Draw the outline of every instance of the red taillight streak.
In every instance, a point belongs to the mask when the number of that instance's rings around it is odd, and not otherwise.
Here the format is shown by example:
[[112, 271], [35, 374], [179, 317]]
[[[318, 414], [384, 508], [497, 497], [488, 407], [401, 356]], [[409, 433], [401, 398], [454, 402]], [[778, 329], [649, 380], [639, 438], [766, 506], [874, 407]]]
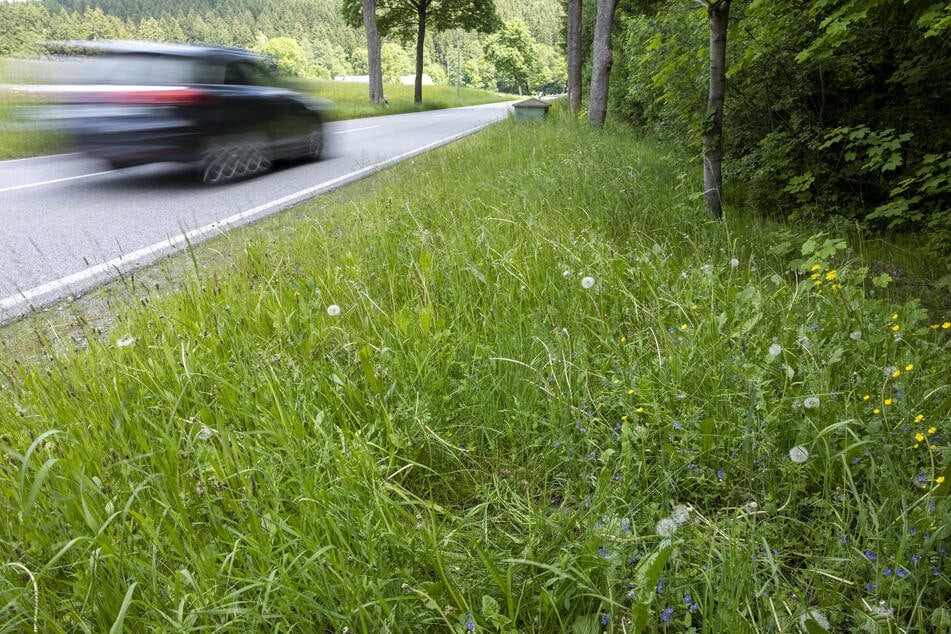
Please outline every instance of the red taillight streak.
[[99, 95], [104, 103], [127, 105], [200, 105], [212, 103], [216, 100], [213, 95], [205, 91], [186, 88], [178, 88], [174, 89], [167, 89], [124, 91]]

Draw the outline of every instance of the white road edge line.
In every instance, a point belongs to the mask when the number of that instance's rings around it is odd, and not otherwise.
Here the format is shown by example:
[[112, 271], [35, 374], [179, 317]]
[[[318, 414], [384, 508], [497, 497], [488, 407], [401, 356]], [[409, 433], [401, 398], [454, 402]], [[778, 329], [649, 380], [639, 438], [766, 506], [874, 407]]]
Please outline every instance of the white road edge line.
[[381, 127], [380, 125], [373, 125], [371, 126], [366, 126], [362, 127], [343, 130], [335, 132], [335, 134], [344, 134], [361, 131], [373, 129]]
[[103, 171], [50, 180], [33, 183], [23, 184], [4, 188], [0, 188], [0, 193], [8, 192], [18, 190], [25, 189], [75, 180], [112, 173], [116, 170], [108, 170]]
[[333, 179], [246, 210], [219, 221], [192, 230], [74, 273], [0, 299], [0, 324], [59, 301], [70, 295], [77, 296], [83, 292], [117, 278], [123, 274], [148, 265], [160, 259], [171, 255], [187, 247], [204, 241], [216, 234], [222, 234], [228, 229], [248, 224], [259, 217], [264, 217], [284, 210], [317, 195], [363, 178], [399, 162], [472, 134], [493, 123], [489, 121], [447, 138], [436, 141]]

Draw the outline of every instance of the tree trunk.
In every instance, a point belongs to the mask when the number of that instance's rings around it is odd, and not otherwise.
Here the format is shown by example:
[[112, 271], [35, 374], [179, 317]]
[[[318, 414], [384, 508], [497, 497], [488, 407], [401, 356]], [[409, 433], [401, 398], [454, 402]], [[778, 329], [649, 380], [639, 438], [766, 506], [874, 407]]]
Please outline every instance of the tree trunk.
[[610, 72], [613, 61], [613, 55], [611, 45], [611, 36], [613, 20], [617, 0], [597, 0], [597, 14], [593, 47], [593, 58], [592, 75], [590, 88], [588, 122], [594, 127], [602, 128], [606, 115]]
[[418, 28], [416, 50], [416, 73], [414, 87], [414, 103], [418, 104], [422, 102], [422, 81], [424, 57], [425, 29], [427, 2], [420, 2], [418, 10]]
[[582, 0], [568, 0], [567, 15], [568, 24], [567, 29], [567, 70], [568, 76], [567, 83], [568, 105], [570, 111], [575, 113], [580, 110], [582, 97], [581, 93], [582, 85], [582, 49], [581, 45], [582, 29]]
[[372, 103], [382, 104], [384, 100], [381, 59], [381, 40], [376, 21], [376, 0], [362, 0], [362, 13], [367, 41], [369, 84], [369, 98]]
[[727, 34], [730, 0], [718, 0], [707, 5], [710, 39], [709, 89], [707, 111], [702, 130], [704, 194], [711, 216], [718, 220], [722, 218], [722, 193], [723, 110], [726, 82], [726, 52]]

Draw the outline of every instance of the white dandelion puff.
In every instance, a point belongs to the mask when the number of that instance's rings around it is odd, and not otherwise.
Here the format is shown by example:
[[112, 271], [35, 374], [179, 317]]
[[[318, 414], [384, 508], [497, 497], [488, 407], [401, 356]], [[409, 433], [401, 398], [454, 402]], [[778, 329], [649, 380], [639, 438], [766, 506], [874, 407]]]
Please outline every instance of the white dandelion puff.
[[133, 337], [125, 337], [117, 340], [115, 345], [120, 348], [129, 346], [135, 343], [136, 339]]
[[196, 436], [197, 439], [202, 441], [207, 440], [213, 436], [218, 433], [216, 431], [206, 425], [202, 425], [199, 431]]
[[701, 272], [705, 275], [710, 276], [708, 275], [712, 275], [713, 271], [713, 266], [710, 264], [705, 264], [701, 266]]
[[774, 343], [769, 346], [768, 352], [772, 356], [778, 356], [782, 351], [782, 347], [779, 343]]
[[818, 397], [812, 396], [804, 399], [803, 406], [807, 409], [816, 409], [820, 406], [820, 401]]
[[788, 454], [791, 461], [798, 464], [803, 464], [809, 459], [809, 451], [803, 445], [798, 445], [791, 448]]
[[678, 525], [682, 525], [689, 520], [692, 509], [689, 505], [676, 505], [673, 509], [671, 513], [670, 519], [674, 520]]
[[664, 538], [669, 538], [676, 532], [678, 525], [674, 519], [666, 517], [658, 521], [655, 530], [658, 535]]
[[799, 619], [799, 623], [800, 627], [803, 632], [813, 632], [806, 624], [811, 621], [818, 626], [824, 631], [829, 631], [830, 624], [827, 618], [819, 611], [815, 609], [813, 609], [808, 612], [802, 614]]
[[862, 336], [862, 331], [860, 330], [856, 330], [851, 332], [849, 336], [853, 340], [860, 340]]
[[588, 289], [592, 288], [595, 284], [595, 279], [590, 276], [586, 276], [581, 280], [581, 284], [583, 288]]
[[336, 316], [340, 314], [341, 310], [339, 306], [335, 304], [331, 304], [326, 308], [328, 316]]
[[736, 268], [738, 267], [740, 263], [738, 259], [737, 258], [733, 258], [730, 260], [730, 264], [731, 268]]

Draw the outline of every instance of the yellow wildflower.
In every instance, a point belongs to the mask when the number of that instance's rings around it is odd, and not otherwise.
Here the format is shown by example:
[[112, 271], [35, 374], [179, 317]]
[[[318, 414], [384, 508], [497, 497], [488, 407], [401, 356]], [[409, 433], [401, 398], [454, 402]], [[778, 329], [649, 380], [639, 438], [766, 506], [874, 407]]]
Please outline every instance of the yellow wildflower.
[[891, 398], [888, 398], [884, 400], [884, 405], [888, 406], [892, 404], [892, 402], [893, 402]]
[[928, 430], [928, 434], [930, 434], [932, 435], [936, 433], [936, 427], [930, 427]]
[[895, 378], [899, 377], [901, 373], [901, 371], [897, 369], [895, 369], [892, 373], [892, 377]]
[[947, 329], [951, 328], [951, 322], [947, 321], [941, 325], [942, 330], [943, 329]]
[[817, 264], [816, 264], [812, 266], [811, 271], [816, 271], [821, 269], [821, 265]]
[[868, 401], [870, 399], [870, 395], [868, 394], [867, 394], [863, 396], [863, 400], [866, 401]]
[[940, 476], [935, 479], [935, 483], [939, 485], [944, 483], [943, 482], [945, 481], [945, 477], [944, 476]]
[[925, 438], [925, 436], [921, 433], [920, 432], [915, 435], [915, 439], [919, 442], [923, 442]]
[[898, 324], [896, 324], [891, 327], [892, 332], [893, 331], [897, 331], [896, 332], [900, 330], [900, 325]]
[[913, 370], [914, 366], [913, 364], [909, 364], [905, 366], [905, 371], [909, 371]]
[[634, 390], [633, 389], [629, 389], [627, 393], [630, 395], [634, 394]]
[[914, 421], [915, 423], [919, 423], [923, 421], [925, 418], [922, 414], [918, 414], [915, 418]]
[[879, 414], [881, 410], [879, 408], [875, 408], [874, 410], [873, 408], [873, 414]]
[[836, 279], [837, 275], [837, 271], [835, 270], [830, 270], [825, 274], [825, 278], [828, 282], [829, 281]]
[[639, 414], [644, 412], [644, 408], [643, 407], [639, 407], [634, 411]]
[[809, 277], [814, 280], [819, 280], [821, 276], [821, 274], [819, 273], [814, 273]]
[[893, 321], [894, 320], [897, 320], [899, 318], [899, 314], [898, 313], [894, 313], [892, 316]]

